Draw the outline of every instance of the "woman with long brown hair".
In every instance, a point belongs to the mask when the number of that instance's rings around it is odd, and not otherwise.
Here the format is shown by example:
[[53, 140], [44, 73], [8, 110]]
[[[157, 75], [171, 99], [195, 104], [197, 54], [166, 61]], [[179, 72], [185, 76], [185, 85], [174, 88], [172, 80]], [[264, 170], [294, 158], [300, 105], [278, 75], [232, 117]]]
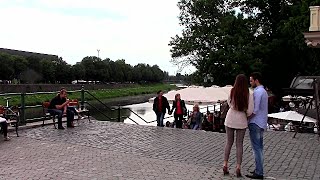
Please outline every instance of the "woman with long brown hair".
[[173, 110], [174, 112], [174, 116], [176, 127], [177, 128], [182, 128], [182, 124], [183, 116], [185, 115], [187, 108], [186, 110], [186, 106], [184, 100], [181, 100], [181, 95], [179, 93], [175, 95], [175, 101], [173, 101], [173, 103], [171, 111], [170, 110], [169, 114], [172, 114]]
[[225, 123], [227, 138], [225, 148], [225, 152], [223, 169], [224, 175], [229, 174], [228, 166], [228, 162], [230, 154], [231, 149], [234, 141], [234, 135], [236, 131], [236, 156], [237, 156], [236, 175], [237, 177], [241, 177], [241, 167], [243, 151], [243, 141], [248, 123], [247, 117], [251, 115], [253, 111], [254, 106], [253, 95], [249, 90], [248, 80], [246, 76], [240, 73], [236, 78], [233, 88], [231, 90], [230, 95], [228, 99], [228, 104], [230, 108], [228, 111], [225, 121]]

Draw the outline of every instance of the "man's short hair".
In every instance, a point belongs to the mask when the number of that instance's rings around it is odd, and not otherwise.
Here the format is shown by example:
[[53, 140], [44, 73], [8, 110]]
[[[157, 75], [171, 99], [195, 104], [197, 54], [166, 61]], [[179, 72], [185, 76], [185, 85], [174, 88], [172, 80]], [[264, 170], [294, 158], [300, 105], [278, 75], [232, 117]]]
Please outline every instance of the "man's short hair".
[[249, 76], [253, 78], [253, 80], [258, 80], [261, 85], [263, 81], [262, 76], [260, 72], [254, 72]]
[[156, 93], [159, 95], [162, 91], [163, 90], [160, 90]]
[[60, 93], [65, 92], [67, 92], [66, 88], [64, 87], [63, 86], [60, 90]]

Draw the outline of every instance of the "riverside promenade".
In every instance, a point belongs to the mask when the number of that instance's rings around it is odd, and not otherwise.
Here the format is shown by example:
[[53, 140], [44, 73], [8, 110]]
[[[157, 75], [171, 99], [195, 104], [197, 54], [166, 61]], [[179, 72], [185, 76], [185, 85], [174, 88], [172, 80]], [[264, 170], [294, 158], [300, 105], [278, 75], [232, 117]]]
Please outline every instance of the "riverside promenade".
[[[186, 180], [207, 179], [237, 179], [234, 174], [235, 168], [235, 150], [232, 149], [230, 169], [230, 176], [222, 176], [222, 169], [225, 134], [201, 131], [132, 125], [114, 122], [82, 121], [78, 127], [72, 129], [58, 130], [54, 129], [52, 125], [42, 127], [20, 130], [20, 137], [16, 137], [14, 132], [10, 132], [11, 141], [5, 142], [0, 138], [0, 179], [8, 180], [13, 179], [119, 179], [160, 179]], [[309, 134], [298, 134], [296, 138], [292, 139], [293, 133], [269, 131], [265, 133], [265, 173], [266, 179], [320, 179], [320, 147], [317, 135]], [[247, 131], [244, 144], [244, 152], [242, 174], [246, 174], [255, 167]]]

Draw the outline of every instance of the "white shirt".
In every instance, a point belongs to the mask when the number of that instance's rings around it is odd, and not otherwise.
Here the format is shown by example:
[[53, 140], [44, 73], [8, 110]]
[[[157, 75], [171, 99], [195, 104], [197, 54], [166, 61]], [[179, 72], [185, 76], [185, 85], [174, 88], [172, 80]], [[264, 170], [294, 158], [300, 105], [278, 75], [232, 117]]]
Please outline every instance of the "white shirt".
[[254, 107], [254, 101], [253, 94], [250, 90], [249, 93], [248, 108], [246, 112], [236, 110], [234, 107], [233, 103], [231, 103], [231, 99], [229, 94], [228, 103], [230, 108], [228, 111], [225, 121], [225, 126], [229, 127], [230, 128], [240, 129], [244, 129], [248, 127], [248, 121], [247, 117], [251, 115], [253, 113]]

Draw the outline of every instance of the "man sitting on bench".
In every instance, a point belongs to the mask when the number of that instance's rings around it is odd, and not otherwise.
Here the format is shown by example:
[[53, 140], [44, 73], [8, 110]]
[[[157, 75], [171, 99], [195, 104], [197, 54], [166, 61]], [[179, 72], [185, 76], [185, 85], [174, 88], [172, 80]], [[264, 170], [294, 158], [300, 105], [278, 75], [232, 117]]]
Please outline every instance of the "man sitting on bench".
[[68, 106], [69, 100], [66, 99], [67, 95], [67, 92], [65, 88], [61, 88], [60, 93], [50, 101], [50, 106], [49, 104], [48, 111], [49, 113], [54, 116], [56, 115], [58, 119], [58, 129], [64, 129], [64, 127], [62, 125], [62, 117], [65, 113], [67, 116], [67, 127], [73, 128], [74, 127], [73, 123], [74, 117], [74, 112], [67, 108]]

